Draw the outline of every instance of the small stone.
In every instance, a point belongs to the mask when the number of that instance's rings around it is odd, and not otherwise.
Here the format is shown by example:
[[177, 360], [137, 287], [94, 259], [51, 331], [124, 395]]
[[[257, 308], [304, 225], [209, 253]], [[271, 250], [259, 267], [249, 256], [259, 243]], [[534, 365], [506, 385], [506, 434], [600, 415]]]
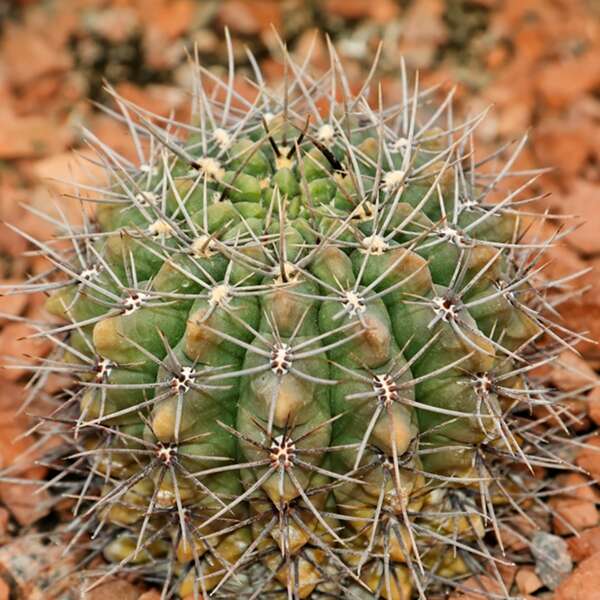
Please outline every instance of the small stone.
[[[503, 581], [505, 586], [508, 590], [512, 587], [515, 577], [517, 570], [517, 565], [513, 564], [498, 563], [495, 566]], [[492, 565], [490, 564], [485, 567], [491, 577], [495, 580], [497, 576]]]
[[0, 49], [3, 57], [3, 67], [6, 69], [8, 80], [14, 87], [21, 87], [49, 73], [63, 73], [72, 67], [72, 59], [67, 49], [58, 47], [58, 45], [53, 43], [49, 36], [42, 35], [32, 28], [17, 25], [7, 21], [7, 25], [3, 32]]
[[549, 588], [553, 590], [557, 588], [561, 582], [572, 570], [572, 561], [568, 551], [568, 547], [566, 541], [561, 537], [544, 532], [537, 532], [533, 537], [531, 543], [531, 550], [533, 555], [536, 560], [536, 571], [542, 582]]
[[588, 414], [590, 418], [596, 425], [600, 425], [600, 386], [593, 389], [587, 397], [587, 404]]
[[247, 35], [256, 35], [267, 30], [272, 24], [280, 30], [282, 20], [281, 11], [281, 7], [278, 2], [274, 2], [270, 0], [227, 0], [221, 3], [218, 15], [220, 22], [235, 32]]
[[572, 472], [570, 473], [562, 474], [557, 477], [556, 480], [562, 490], [570, 496], [580, 499], [584, 499], [596, 503], [600, 503], [600, 491], [594, 486], [592, 481], [580, 473]]
[[192, 0], [169, 0], [164, 2], [155, 3], [155, 9], [144, 16], [147, 28], [157, 30], [166, 39], [171, 41], [186, 33], [194, 23], [197, 7], [197, 3]]
[[10, 518], [9, 512], [4, 507], [0, 507], [0, 536], [3, 536], [7, 534], [8, 526]]
[[593, 369], [588, 365], [586, 361], [573, 352], [565, 349], [559, 356], [557, 361], [553, 363], [556, 367], [552, 369], [551, 378], [552, 382], [560, 389], [566, 391], [571, 391], [591, 385], [598, 381], [598, 379]]
[[374, 3], [367, 0], [327, 0], [326, 5], [327, 12], [333, 15], [347, 19], [362, 19], [368, 17], [372, 6]]
[[139, 600], [139, 589], [127, 581], [122, 579], [115, 579], [100, 585], [85, 595], [85, 600], [110, 600], [114, 599], [123, 600]]
[[598, 552], [583, 561], [579, 565], [558, 587], [556, 591], [554, 600], [598, 600], [600, 597], [600, 552]]
[[0, 486], [0, 498], [3, 504], [5, 504], [18, 523], [23, 526], [30, 525], [48, 514], [51, 508], [51, 502], [50, 495], [47, 490], [37, 493], [36, 492], [39, 487], [33, 486], [28, 486], [25, 488], [22, 484], [16, 483], [2, 483]]
[[550, 504], [556, 514], [553, 519], [553, 531], [559, 535], [565, 535], [591, 527], [596, 526], [599, 522], [599, 514], [594, 502], [586, 500], [562, 497], [553, 499]]
[[535, 572], [534, 567], [526, 566], [519, 569], [516, 575], [516, 584], [520, 592], [524, 594], [529, 594], [538, 590], [538, 589], [544, 585]]
[[150, 590], [146, 592], [145, 592], [140, 596], [138, 600], [161, 600], [161, 594], [156, 590]]
[[[596, 50], [592, 49], [586, 53], [569, 60], [555, 61], [537, 70], [536, 77], [537, 87], [545, 101], [551, 108], [561, 108], [566, 106], [575, 99], [600, 84], [600, 67], [598, 63]], [[564, 84], [568, 81], [568, 85]]]
[[531, 522], [521, 515], [517, 515], [507, 520], [506, 524], [500, 524], [500, 530], [504, 547], [515, 552], [519, 552], [528, 548], [528, 541], [533, 534], [537, 529]]
[[571, 233], [566, 240], [567, 244], [573, 247], [582, 254], [592, 254], [600, 252], [600, 237], [594, 225], [597, 221], [600, 213], [600, 203], [599, 196], [600, 186], [596, 183], [581, 179], [575, 179], [571, 185], [569, 193], [561, 199], [562, 213], [578, 215], [581, 226]]
[[74, 136], [69, 127], [61, 124], [53, 117], [41, 114], [21, 117], [9, 116], [3, 117], [0, 124], [0, 159], [19, 159], [50, 155], [62, 151], [72, 143]]
[[[28, 301], [27, 295], [22, 293], [17, 294], [7, 295], [0, 295], [0, 313], [14, 316], [21, 315], [24, 311]], [[18, 283], [23, 283], [13, 280], [2, 280], [0, 283], [3, 286], [18, 285]], [[0, 325], [6, 322], [5, 317], [0, 317]]]
[[[557, 177], [574, 177], [582, 171], [591, 152], [592, 141], [585, 132], [590, 129], [590, 122], [583, 118], [573, 119], [559, 118], [555, 119], [547, 119], [538, 127], [533, 140], [536, 155], [542, 165], [555, 165], [557, 169]], [[567, 212], [569, 207], [564, 207]]]
[[[38, 338], [27, 338], [36, 332], [32, 327], [25, 323], [19, 322], [7, 324], [0, 334], [0, 343], [3, 355], [13, 357], [12, 365], [24, 364], [31, 361], [23, 357], [42, 357], [50, 350], [51, 346], [50, 340]], [[3, 374], [3, 377], [10, 380], [15, 380], [27, 373], [31, 372], [27, 368], [16, 368], [6, 369]]]
[[354, 20], [359, 19], [370, 19], [376, 22], [385, 23], [397, 17], [400, 8], [391, 0], [379, 0], [375, 2], [368, 0], [327, 0], [326, 7], [328, 13], [346, 19]]
[[588, 472], [595, 479], [600, 481], [600, 436], [596, 435], [585, 439], [585, 448], [582, 448], [576, 458], [576, 464], [580, 467]]
[[600, 553], [600, 527], [596, 527], [583, 531], [580, 535], [571, 537], [567, 541], [569, 551], [572, 558], [575, 562], [579, 562], [591, 556], [596, 553]]

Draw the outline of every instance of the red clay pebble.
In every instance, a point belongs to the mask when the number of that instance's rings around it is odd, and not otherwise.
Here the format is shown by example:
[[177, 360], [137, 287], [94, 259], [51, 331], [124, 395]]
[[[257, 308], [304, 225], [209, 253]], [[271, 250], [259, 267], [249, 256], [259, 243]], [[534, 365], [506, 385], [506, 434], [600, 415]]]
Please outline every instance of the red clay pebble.
[[161, 598], [161, 594], [156, 590], [150, 590], [146, 592], [145, 592], [140, 596], [138, 600], [160, 600]]
[[86, 600], [111, 600], [115, 599], [122, 600], [139, 600], [139, 589], [125, 580], [121, 579], [115, 579], [100, 585], [92, 590], [85, 596]]
[[8, 525], [9, 523], [10, 515], [7, 509], [3, 507], [0, 507], [0, 536], [3, 536], [7, 534]]
[[[515, 579], [515, 577], [518, 567], [514, 564], [509, 564], [499, 563], [495, 565], [495, 566], [506, 587], [507, 590], [510, 590]], [[497, 576], [491, 564], [485, 567], [491, 578], [496, 582]]]
[[[28, 302], [28, 297], [24, 294], [16, 294], [14, 295], [10, 295], [0, 296], [0, 313], [13, 316], [22, 314]], [[23, 281], [6, 279], [7, 280], [0, 280], [0, 285], [5, 286], [16, 285], [21, 283]], [[3, 316], [0, 316], [0, 323], [4, 324], [9, 320]]]
[[529, 594], [538, 590], [543, 584], [535, 572], [534, 568], [531, 566], [526, 566], [519, 569], [516, 575], [516, 584], [520, 592], [524, 594]]
[[587, 397], [587, 402], [588, 414], [590, 418], [596, 425], [600, 425], [600, 386], [593, 389]]
[[600, 239], [597, 234], [597, 230], [594, 225], [598, 218], [597, 213], [597, 199], [600, 188], [598, 185], [583, 179], [577, 179], [572, 185], [569, 194], [562, 198], [563, 205], [570, 214], [574, 214], [581, 218], [579, 220], [581, 226], [567, 237], [566, 243], [573, 247], [579, 252], [583, 254], [592, 254], [600, 252]]
[[554, 600], [600, 600], [600, 552], [598, 552], [581, 562], [577, 568], [564, 580], [556, 590]]
[[584, 499], [596, 503], [600, 503], [600, 491], [594, 486], [592, 481], [580, 473], [571, 472], [559, 475], [556, 479], [561, 489], [565, 495], [573, 498]]
[[595, 383], [598, 379], [594, 371], [588, 364], [588, 363], [573, 352], [565, 350], [559, 356], [551, 373], [551, 379], [558, 388], [565, 391], [573, 391]]
[[576, 458], [576, 464], [587, 471], [595, 479], [600, 481], [600, 436], [595, 435], [595, 436], [590, 437], [585, 441], [586, 447], [582, 448]]
[[557, 481], [564, 493], [549, 502], [556, 513], [553, 520], [553, 527], [556, 534], [563, 535], [573, 533], [573, 529], [580, 531], [598, 525], [600, 521], [600, 514], [596, 507], [596, 503], [600, 501], [600, 495], [589, 479], [578, 473], [571, 473], [557, 476]]
[[262, 31], [266, 31], [272, 23], [279, 30], [282, 22], [281, 8], [278, 3], [271, 0], [227, 0], [221, 3], [218, 14], [219, 20], [222, 24], [227, 26], [234, 32], [249, 35], [258, 35]]
[[567, 540], [569, 552], [574, 561], [579, 562], [591, 556], [596, 553], [600, 553], [600, 527], [594, 527], [584, 531], [578, 536], [573, 536]]
[[[553, 108], [562, 108], [566, 106], [576, 98], [586, 92], [593, 89], [600, 84], [600, 71], [595, 50], [593, 49], [572, 59], [552, 62], [546, 66], [537, 70], [536, 77], [537, 88], [548, 105]], [[564, 81], [569, 81], [568, 85], [564, 86]]]
[[16, 483], [3, 483], [0, 487], [0, 499], [6, 506], [19, 524], [25, 526], [30, 525], [49, 513], [51, 508], [50, 495], [47, 489], [40, 493], [36, 493], [40, 486], [28, 486], [25, 489], [22, 484]]
[[[28, 363], [26, 356], [40, 357], [45, 355], [51, 347], [51, 343], [48, 339], [32, 338], [27, 337], [37, 332], [30, 325], [20, 322], [17, 322], [6, 325], [0, 334], [0, 346], [4, 355], [13, 359], [11, 363], [5, 360], [5, 364], [18, 365], [23, 365]], [[30, 373], [28, 369], [19, 367], [19, 368], [4, 369], [3, 378], [11, 380], [15, 380], [24, 375]]]
[[10, 588], [6, 581], [4, 579], [0, 578], [0, 600], [9, 600], [10, 596]]
[[[500, 528], [504, 547], [515, 552], [520, 552], [528, 547], [528, 539], [533, 535], [536, 530], [535, 526], [531, 522], [521, 515], [516, 515], [508, 520], [507, 524], [500, 524]], [[546, 525], [543, 529], [549, 529]]]
[[563, 497], [551, 500], [550, 504], [556, 513], [553, 519], [553, 526], [554, 532], [560, 535], [566, 535], [573, 532], [573, 530], [580, 531], [597, 525], [600, 520], [600, 515], [593, 501], [574, 498]]

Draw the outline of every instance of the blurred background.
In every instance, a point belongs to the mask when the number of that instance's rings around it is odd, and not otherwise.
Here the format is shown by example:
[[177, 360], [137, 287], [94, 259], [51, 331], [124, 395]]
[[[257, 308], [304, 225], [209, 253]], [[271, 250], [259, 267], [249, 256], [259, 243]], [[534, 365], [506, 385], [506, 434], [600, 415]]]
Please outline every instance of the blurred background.
[[[191, 72], [186, 51], [196, 45], [201, 63], [217, 75], [226, 75], [227, 55], [224, 28], [230, 29], [237, 66], [235, 85], [239, 92], [250, 97], [254, 92], [245, 77], [252, 72], [246, 50], [251, 50], [268, 81], [278, 82], [284, 74], [273, 26], [285, 41], [291, 54], [301, 61], [313, 44], [315, 67], [328, 68], [329, 58], [325, 36], [315, 37], [315, 29], [329, 35], [357, 89], [368, 70], [381, 39], [384, 43], [379, 66], [384, 97], [389, 102], [399, 99], [399, 63], [403, 55], [411, 72], [419, 71], [421, 87], [436, 86], [441, 99], [456, 84], [456, 114], [465, 116], [493, 106], [484, 124], [478, 130], [478, 153], [485, 154], [529, 131], [530, 139], [515, 168], [555, 167], [540, 179], [539, 187], [551, 193], [537, 206], [556, 213], [580, 215], [582, 226], [549, 252], [548, 277], [557, 277], [591, 266], [600, 267], [600, 0], [0, 0], [0, 218], [41, 239], [50, 237], [54, 227], [23, 207], [45, 208], [56, 198], [67, 211], [80, 211], [76, 203], [59, 200], [67, 186], [47, 178], [93, 180], [93, 174], [74, 159], [74, 150], [86, 156], [89, 151], [82, 142], [81, 126], [89, 128], [103, 141], [128, 157], [134, 150], [125, 129], [94, 103], [110, 103], [102, 82], [106, 79], [124, 97], [159, 115], [185, 118], [188, 110]], [[0, 467], [29, 449], [29, 440], [10, 441], [27, 428], [27, 416], [14, 416], [27, 372], [15, 368], [0, 373]], [[28, 326], [8, 316], [37, 318], [44, 298], [0, 296], [0, 352], [4, 355], [38, 355], [47, 349], [32, 341], [16, 341], [29, 332]], [[44, 513], [43, 493], [33, 498], [18, 486], [3, 482], [0, 486], [0, 540], [9, 541]], [[578, 279], [578, 287], [590, 289], [560, 305], [566, 326], [600, 340], [600, 287], [596, 270]], [[43, 257], [22, 255], [31, 248], [27, 241], [3, 225], [0, 234], [0, 283], [6, 284], [47, 268]], [[600, 346], [585, 342], [579, 348], [583, 356], [566, 357], [574, 372], [551, 375], [557, 387], [567, 392], [591, 381], [600, 365]], [[600, 393], [593, 391], [585, 400], [573, 399], [573, 406], [581, 415], [583, 432], [600, 423]], [[600, 552], [597, 496], [585, 499], [585, 528], [593, 527]], [[44, 466], [33, 465], [36, 449], [22, 472], [29, 477], [44, 477]], [[587, 467], [600, 479], [600, 460], [587, 458]], [[65, 382], [52, 378], [46, 391], [58, 389]], [[10, 560], [10, 551], [0, 548], [0, 565]], [[550, 220], [545, 226], [547, 238], [559, 222]]]

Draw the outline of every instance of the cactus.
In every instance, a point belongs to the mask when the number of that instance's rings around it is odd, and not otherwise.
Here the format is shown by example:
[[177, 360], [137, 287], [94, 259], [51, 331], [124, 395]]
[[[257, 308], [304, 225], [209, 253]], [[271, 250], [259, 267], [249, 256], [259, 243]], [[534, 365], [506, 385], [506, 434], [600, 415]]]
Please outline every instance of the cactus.
[[233, 88], [233, 65], [225, 83], [197, 64], [190, 123], [157, 117], [112, 93], [120, 112], [112, 114], [129, 127], [139, 160], [127, 160], [87, 132], [109, 181], [105, 187], [74, 185], [80, 199], [95, 206], [77, 225], [60, 222], [62, 245], [29, 240], [53, 263], [53, 271], [35, 277], [19, 291], [49, 292], [46, 308], [54, 318], [33, 334], [53, 340], [54, 350], [36, 371], [30, 390], [39, 392], [49, 372], [72, 372], [75, 386], [59, 398], [48, 428], [66, 441], [52, 460], [76, 491], [75, 515], [67, 527], [77, 541], [84, 538], [110, 562], [104, 578], [126, 568], [163, 584], [164, 597], [422, 599], [444, 594], [472, 574], [488, 573], [509, 597], [498, 568], [510, 560], [504, 540], [515, 516], [547, 510], [531, 474], [536, 467], [565, 465], [559, 451], [569, 438], [558, 426], [547, 436], [530, 409], [542, 405], [560, 419], [560, 395], [535, 382], [530, 373], [580, 337], [555, 322], [547, 291], [558, 283], [539, 279], [548, 240], [523, 241], [525, 224], [534, 229], [537, 217], [526, 192], [538, 175], [530, 171], [521, 186], [488, 200], [508, 177], [526, 138], [516, 143], [504, 166], [483, 172], [498, 156], [475, 159], [473, 137], [483, 113], [459, 124], [452, 118], [451, 95], [431, 110], [431, 92], [412, 85], [401, 62], [402, 103], [385, 107], [371, 74], [354, 96], [333, 49], [331, 69], [319, 75], [285, 55], [286, 79], [281, 89], [270, 89], [256, 69], [256, 98], [248, 100]]

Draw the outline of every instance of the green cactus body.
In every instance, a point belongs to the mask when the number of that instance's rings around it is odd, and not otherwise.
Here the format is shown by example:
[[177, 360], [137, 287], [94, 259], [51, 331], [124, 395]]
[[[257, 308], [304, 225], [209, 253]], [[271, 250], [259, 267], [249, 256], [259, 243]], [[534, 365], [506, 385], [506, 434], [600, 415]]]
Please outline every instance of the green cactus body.
[[[109, 153], [112, 184], [100, 191], [94, 229], [77, 238], [78, 257], [66, 271], [70, 281], [49, 296], [47, 310], [63, 320], [65, 359], [79, 375], [77, 438], [101, 484], [95, 508], [77, 519], [112, 524], [105, 558], [165, 577], [167, 593], [198, 597], [407, 599], [439, 593], [471, 570], [484, 536], [492, 530], [492, 497], [480, 458], [493, 450], [500, 478], [519, 454], [521, 439], [512, 433], [511, 409], [522, 410], [530, 398], [523, 390], [530, 350], [544, 328], [521, 299], [532, 296], [532, 285], [518, 257], [519, 219], [510, 202], [486, 205], [488, 186], [465, 157], [474, 123], [444, 129], [418, 116], [419, 93], [379, 113], [368, 108], [364, 97], [335, 100], [320, 82], [291, 62], [295, 75], [284, 100], [261, 87], [256, 102], [248, 102], [223, 83], [224, 104], [200, 92], [192, 125], [164, 124], [124, 102], [124, 116], [141, 148], [137, 166]], [[329, 108], [316, 109], [319, 94]]]

